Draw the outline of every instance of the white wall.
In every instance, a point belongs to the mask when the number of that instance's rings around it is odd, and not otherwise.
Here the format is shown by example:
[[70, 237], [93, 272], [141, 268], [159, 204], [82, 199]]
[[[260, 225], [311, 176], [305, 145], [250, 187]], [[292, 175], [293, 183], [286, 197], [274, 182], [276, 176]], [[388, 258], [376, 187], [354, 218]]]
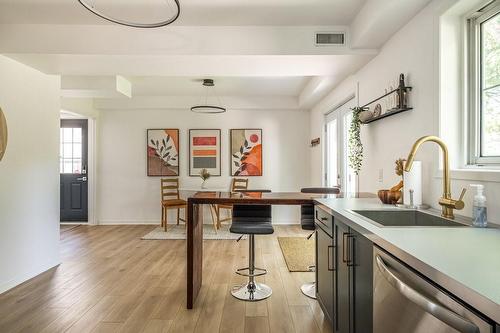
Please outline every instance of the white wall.
[[[323, 114], [331, 109], [350, 94], [357, 93], [360, 106], [383, 94], [390, 81], [395, 81], [401, 72], [407, 76], [407, 83], [413, 87], [410, 97], [410, 104], [414, 110], [362, 126], [362, 139], [365, 153], [363, 167], [360, 176], [360, 190], [372, 192], [393, 186], [400, 180], [394, 173], [394, 161], [400, 157], [406, 157], [414, 141], [424, 135], [439, 135], [450, 137], [446, 132], [452, 129], [444, 125], [440, 132], [440, 107], [444, 108], [448, 120], [451, 112], [456, 117], [460, 117], [462, 111], [459, 105], [440, 104], [440, 80], [457, 79], [448, 76], [440, 78], [440, 50], [439, 46], [440, 30], [440, 16], [457, 1], [449, 0], [434, 0], [392, 37], [383, 47], [378, 56], [351, 77], [345, 80], [311, 111], [311, 137], [321, 136], [323, 127]], [[437, 201], [442, 193], [442, 180], [439, 173], [439, 155], [437, 146], [427, 142], [418, 153], [416, 159], [423, 161], [423, 189], [424, 201], [438, 208]], [[500, 223], [500, 208], [497, 201], [500, 196], [500, 182], [483, 182], [486, 186], [486, 194], [489, 200], [489, 220]], [[316, 185], [322, 182], [322, 146], [313, 149], [311, 156], [311, 182]], [[454, 197], [458, 197], [461, 188], [477, 180], [486, 178], [470, 172], [465, 180], [452, 179], [452, 192]], [[470, 216], [472, 195], [470, 189], [465, 198], [466, 208], [457, 214]], [[383, 170], [383, 182], [378, 181], [380, 168]], [[359, 94], [356, 87], [359, 83]]]
[[[221, 129], [222, 176], [209, 178], [208, 187], [229, 189], [229, 128], [263, 128], [263, 177], [250, 177], [249, 188], [268, 188], [274, 191], [296, 191], [309, 184], [308, 142], [309, 114], [303, 111], [276, 110], [270, 111], [230, 110], [222, 115], [203, 115], [192, 113], [187, 108], [180, 110], [102, 110], [100, 114], [100, 132], [98, 184], [98, 219], [100, 224], [129, 223], [159, 223], [161, 210], [159, 185], [160, 177], [146, 177], [146, 129], [151, 128], [180, 128], [180, 178], [181, 188], [200, 188], [201, 178], [188, 176], [188, 129], [193, 128], [216, 128]], [[297, 207], [273, 207], [273, 212], [276, 223], [298, 223], [300, 214]]]
[[6, 153], [0, 164], [0, 293], [58, 264], [59, 260], [59, 129], [59, 93], [60, 81], [58, 77], [48, 76], [26, 66], [0, 55], [0, 104], [6, 116], [9, 136]]

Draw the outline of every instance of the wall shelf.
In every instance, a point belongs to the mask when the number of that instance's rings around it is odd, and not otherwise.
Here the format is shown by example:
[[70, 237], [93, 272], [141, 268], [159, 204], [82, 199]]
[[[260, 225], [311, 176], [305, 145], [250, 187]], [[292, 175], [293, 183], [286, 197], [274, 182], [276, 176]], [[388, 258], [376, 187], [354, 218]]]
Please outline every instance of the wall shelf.
[[382, 119], [399, 113], [407, 111], [414, 109], [410, 107], [410, 108], [393, 109], [389, 110], [377, 117], [374, 117], [364, 122], [361, 122], [362, 124], [366, 124]]
[[[392, 94], [397, 94], [397, 103], [399, 107], [386, 110], [383, 114], [371, 118], [360, 123], [366, 124], [391, 116], [403, 112], [408, 111], [414, 109], [407, 106], [407, 94], [412, 90], [412, 86], [406, 86], [404, 80], [404, 74], [400, 74], [399, 79], [399, 85], [398, 87], [371, 101], [360, 107], [361, 109], [365, 110], [369, 110], [369, 106], [383, 99]], [[400, 101], [404, 100], [404, 102]]]

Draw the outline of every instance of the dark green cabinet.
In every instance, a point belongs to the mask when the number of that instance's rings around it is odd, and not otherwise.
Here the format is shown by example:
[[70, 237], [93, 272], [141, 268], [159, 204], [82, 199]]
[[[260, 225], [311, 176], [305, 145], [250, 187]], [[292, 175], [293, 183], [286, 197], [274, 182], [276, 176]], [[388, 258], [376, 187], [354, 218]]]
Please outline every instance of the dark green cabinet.
[[352, 253], [352, 259], [350, 273], [350, 297], [351, 303], [350, 312], [351, 332], [359, 333], [366, 332], [372, 332], [373, 314], [373, 243], [365, 237], [351, 229], [350, 232], [350, 238]]
[[[330, 215], [331, 224], [332, 250], [330, 254], [326, 252], [325, 245], [328, 241], [325, 235], [329, 235], [321, 227], [321, 223], [317, 223], [317, 286], [318, 299], [324, 311], [326, 310], [336, 333], [364, 333], [372, 331], [373, 287], [373, 245], [371, 241], [353, 229], [349, 227], [347, 223]], [[326, 270], [321, 268], [327, 266], [327, 262], [324, 256], [332, 255], [329, 268], [333, 269], [327, 277]], [[326, 211], [316, 206], [316, 217], [322, 217], [324, 223]], [[326, 294], [332, 297], [333, 303], [329, 308], [324, 300]], [[327, 292], [325, 285], [332, 285], [332, 290]]]
[[321, 305], [326, 315], [330, 321], [333, 321], [334, 313], [334, 296], [333, 289], [334, 285], [333, 262], [333, 238], [321, 228], [316, 228], [317, 254], [316, 256], [317, 260], [316, 266], [317, 284], [316, 286], [317, 290], [317, 298]]
[[[334, 314], [334, 264], [335, 266], [334, 257], [334, 243], [333, 236], [330, 224], [323, 225], [317, 223], [316, 228], [316, 281], [317, 299], [325, 315], [330, 322], [333, 322]], [[323, 220], [324, 223], [327, 220]]]
[[337, 333], [349, 333], [350, 331], [350, 277], [350, 269], [348, 265], [348, 246], [349, 228], [345, 225], [341, 223], [334, 223], [334, 228], [337, 232], [337, 241], [338, 247], [336, 279], [336, 292], [337, 296], [335, 302], [336, 312], [337, 316], [334, 322], [334, 327]]

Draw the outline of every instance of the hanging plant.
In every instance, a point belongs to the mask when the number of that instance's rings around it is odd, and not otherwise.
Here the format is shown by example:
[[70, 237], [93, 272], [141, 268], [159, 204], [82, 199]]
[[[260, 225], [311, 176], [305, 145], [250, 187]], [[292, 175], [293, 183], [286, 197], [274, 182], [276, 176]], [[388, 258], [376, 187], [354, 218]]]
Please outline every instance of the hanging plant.
[[361, 122], [359, 116], [360, 113], [366, 109], [359, 107], [353, 107], [353, 114], [349, 130], [349, 141], [348, 145], [349, 151], [349, 165], [354, 171], [358, 176], [362, 166], [363, 156], [363, 146], [361, 140], [360, 134]]

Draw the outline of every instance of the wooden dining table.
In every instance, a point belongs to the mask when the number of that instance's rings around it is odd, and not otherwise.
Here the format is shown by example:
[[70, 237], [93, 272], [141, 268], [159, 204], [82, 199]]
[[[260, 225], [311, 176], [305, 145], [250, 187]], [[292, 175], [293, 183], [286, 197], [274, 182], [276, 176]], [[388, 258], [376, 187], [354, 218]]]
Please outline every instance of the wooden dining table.
[[343, 197], [343, 193], [337, 194], [315, 194], [296, 192], [277, 192], [267, 193], [262, 190], [257, 191], [235, 192], [193, 192], [186, 195], [187, 199], [187, 308], [192, 309], [194, 305], [202, 284], [203, 242], [203, 219], [201, 206], [218, 204], [231, 205], [237, 204], [248, 205], [309, 205], [314, 204], [314, 200], [318, 198], [334, 198]]

